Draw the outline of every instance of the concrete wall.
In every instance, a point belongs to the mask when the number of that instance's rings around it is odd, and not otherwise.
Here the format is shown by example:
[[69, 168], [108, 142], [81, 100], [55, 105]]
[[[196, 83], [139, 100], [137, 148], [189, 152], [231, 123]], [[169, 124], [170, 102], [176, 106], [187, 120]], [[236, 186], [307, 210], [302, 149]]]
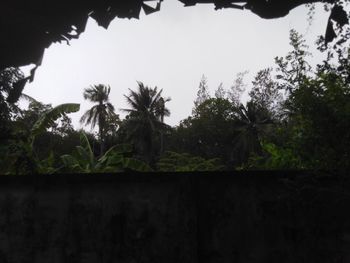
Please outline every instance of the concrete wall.
[[260, 174], [237, 173], [181, 174], [66, 175], [62, 176], [14, 177], [0, 177], [0, 262], [67, 262], [82, 263], [97, 262], [179, 262], [183, 263], [190, 262], [228, 262], [232, 263], [259, 262], [273, 263], [288, 262], [350, 262], [350, 221], [347, 215], [350, 206], [349, 185], [348, 180], [333, 176], [319, 177], [305, 174], [293, 175], [260, 173]]

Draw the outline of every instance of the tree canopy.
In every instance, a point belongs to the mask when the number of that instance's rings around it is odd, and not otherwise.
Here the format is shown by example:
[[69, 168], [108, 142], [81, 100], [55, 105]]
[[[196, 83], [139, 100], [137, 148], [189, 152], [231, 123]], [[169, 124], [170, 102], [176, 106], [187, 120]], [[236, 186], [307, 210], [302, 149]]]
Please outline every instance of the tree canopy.
[[[88, 123], [99, 126], [99, 135], [74, 130], [68, 114], [79, 110], [79, 104], [63, 104], [53, 107], [49, 104], [43, 104], [28, 96], [21, 94], [24, 86], [30, 77], [25, 77], [18, 68], [12, 67], [0, 71], [0, 173], [17, 173], [94, 172], [113, 172], [129, 170], [146, 171], [171, 171], [261, 169], [349, 169], [350, 135], [350, 28], [345, 26], [345, 30], [339, 30], [340, 37], [330, 45], [324, 45], [324, 38], [319, 38], [318, 49], [326, 55], [324, 60], [314, 67], [309, 62], [309, 50], [302, 36], [294, 30], [290, 30], [290, 40], [291, 50], [284, 56], [275, 58], [275, 64], [258, 72], [250, 84], [245, 83], [246, 70], [237, 74], [228, 90], [221, 83], [215, 92], [215, 96], [211, 96], [205, 75], [200, 80], [192, 114], [173, 127], [165, 124], [164, 118], [171, 114], [166, 104], [170, 99], [162, 95], [163, 89], [152, 88], [139, 82], [136, 90], [129, 89], [129, 95], [124, 95], [129, 107], [123, 110], [127, 114], [123, 120], [114, 112], [113, 102], [109, 101], [110, 87], [105, 85], [94, 85], [84, 91], [83, 97], [96, 104], [81, 118]], [[19, 104], [20, 97], [26, 99], [29, 103], [28, 109], [22, 109]], [[339, 11], [341, 15], [344, 10], [335, 3], [330, 15]], [[348, 21], [330, 18], [340, 26]], [[243, 92], [248, 96], [247, 100], [243, 99]]]

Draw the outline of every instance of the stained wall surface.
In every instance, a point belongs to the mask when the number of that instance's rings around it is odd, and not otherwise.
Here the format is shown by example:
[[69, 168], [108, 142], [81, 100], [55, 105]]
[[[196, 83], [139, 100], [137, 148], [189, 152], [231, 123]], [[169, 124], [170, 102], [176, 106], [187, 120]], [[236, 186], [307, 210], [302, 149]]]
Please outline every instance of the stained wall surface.
[[26, 177], [0, 177], [0, 262], [75, 262], [211, 262], [270, 262], [350, 262], [350, 223], [347, 213], [350, 207], [349, 184], [345, 178], [330, 176], [319, 176], [303, 174], [290, 176], [276, 173], [183, 174], [70, 175]]

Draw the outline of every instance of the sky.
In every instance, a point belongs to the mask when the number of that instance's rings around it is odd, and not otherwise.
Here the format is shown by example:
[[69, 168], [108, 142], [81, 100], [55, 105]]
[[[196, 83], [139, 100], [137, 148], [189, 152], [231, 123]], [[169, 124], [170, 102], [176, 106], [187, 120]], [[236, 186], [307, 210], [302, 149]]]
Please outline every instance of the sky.
[[322, 6], [316, 6], [316, 13], [310, 26], [307, 17], [308, 8], [299, 7], [291, 11], [289, 15], [283, 18], [270, 20], [263, 19], [247, 10], [228, 9], [214, 10], [213, 4], [203, 4], [185, 8], [181, 2], [174, 0], [167, 0], [162, 2], [161, 11], [146, 16], [142, 12], [139, 19], [114, 19], [107, 30], [98, 26], [93, 19], [89, 19], [87, 27], [77, 40], [72, 40], [68, 46], [65, 42], [52, 44], [45, 52], [42, 64], [37, 70], [34, 81], [26, 86], [23, 92], [42, 102], [54, 106], [64, 103], [81, 103], [81, 111], [69, 115], [72, 119], [74, 127], [78, 129], [83, 127], [78, 120], [93, 104], [83, 99], [83, 90], [91, 85], [102, 84], [111, 86], [110, 102], [114, 105], [118, 113], [123, 119], [124, 115], [119, 109], [128, 107], [124, 95], [129, 93], [128, 89], [136, 89], [138, 80], [148, 86], [163, 89], [163, 95], [172, 99], [167, 105], [171, 112], [171, 116], [165, 119], [166, 123], [174, 126], [191, 114], [201, 77], [205, 75], [212, 96], [221, 82], [226, 90], [231, 86], [238, 72], [249, 70], [246, 80], [247, 85], [257, 71], [274, 65], [274, 57], [285, 56], [290, 49], [289, 40], [289, 30], [295, 29], [304, 36], [314, 55], [310, 62], [315, 63], [321, 60], [321, 56], [316, 53], [314, 43], [318, 35], [324, 34], [328, 17]]

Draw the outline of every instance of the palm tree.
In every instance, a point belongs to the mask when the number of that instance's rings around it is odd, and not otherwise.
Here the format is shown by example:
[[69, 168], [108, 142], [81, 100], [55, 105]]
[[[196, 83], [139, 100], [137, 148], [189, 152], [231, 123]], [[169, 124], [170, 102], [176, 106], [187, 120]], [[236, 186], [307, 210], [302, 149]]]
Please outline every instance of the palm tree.
[[128, 124], [129, 133], [133, 139], [136, 147], [138, 147], [141, 154], [148, 163], [152, 163], [154, 160], [155, 149], [154, 148], [154, 136], [159, 132], [161, 139], [161, 152], [163, 148], [162, 132], [166, 126], [164, 123], [164, 117], [170, 115], [170, 111], [165, 106], [166, 102], [170, 101], [170, 98], [162, 98], [162, 90], [158, 91], [157, 87], [151, 88], [144, 86], [143, 82], [138, 82], [138, 92], [129, 89], [130, 93], [128, 96], [124, 95], [130, 107], [129, 109], [121, 109], [126, 112], [129, 113]]
[[262, 149], [261, 150], [260, 138], [261, 134], [273, 123], [271, 119], [270, 115], [267, 110], [257, 106], [254, 102], [250, 101], [246, 105], [240, 104], [236, 111], [236, 129], [239, 133], [236, 139], [235, 146], [236, 150], [240, 152], [241, 160], [239, 161], [243, 161], [248, 158], [250, 154], [260, 154]]
[[99, 129], [100, 151], [100, 155], [103, 155], [104, 151], [104, 133], [108, 124], [106, 120], [111, 119], [116, 116], [115, 110], [113, 105], [109, 102], [110, 86], [106, 86], [101, 84], [97, 85], [92, 85], [91, 87], [84, 89], [84, 94], [83, 92], [84, 99], [88, 100], [92, 102], [97, 103], [91, 109], [87, 110], [81, 118], [80, 122], [87, 125], [91, 124], [91, 128], [94, 128], [97, 124]]
[[[169, 110], [165, 108], [165, 101], [163, 97], [160, 97], [157, 109], [156, 110], [157, 116], [158, 114], [161, 122], [162, 123], [164, 123], [164, 120], [165, 114], [169, 114], [166, 116], [170, 115], [170, 114]], [[161, 129], [160, 132], [160, 154], [162, 154], [164, 149], [164, 136], [163, 129]], [[170, 99], [171, 98], [168, 98], [168, 102]]]

